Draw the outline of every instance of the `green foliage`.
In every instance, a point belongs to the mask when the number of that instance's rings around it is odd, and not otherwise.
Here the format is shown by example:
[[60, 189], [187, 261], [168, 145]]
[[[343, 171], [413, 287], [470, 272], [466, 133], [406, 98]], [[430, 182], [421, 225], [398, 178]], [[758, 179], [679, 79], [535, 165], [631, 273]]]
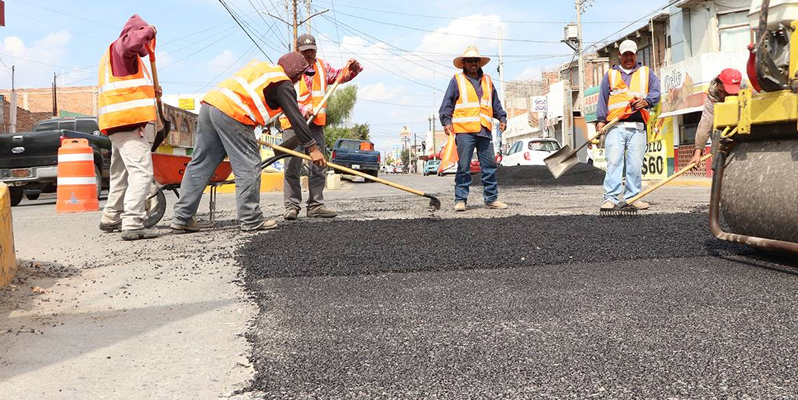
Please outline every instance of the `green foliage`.
[[404, 149], [406, 150], [402, 150], [401, 155], [402, 164], [405, 166], [409, 166], [410, 164], [410, 154], [409, 149]]
[[364, 124], [356, 124], [351, 128], [338, 127], [334, 126], [329, 126], [325, 128], [325, 140], [327, 148], [332, 148], [336, 141], [344, 138], [349, 139], [366, 140], [370, 140], [370, 129], [368, 123]]
[[357, 100], [357, 85], [346, 85], [338, 88], [328, 101], [327, 106], [327, 126], [341, 126], [347, 118], [351, 116], [355, 104]]

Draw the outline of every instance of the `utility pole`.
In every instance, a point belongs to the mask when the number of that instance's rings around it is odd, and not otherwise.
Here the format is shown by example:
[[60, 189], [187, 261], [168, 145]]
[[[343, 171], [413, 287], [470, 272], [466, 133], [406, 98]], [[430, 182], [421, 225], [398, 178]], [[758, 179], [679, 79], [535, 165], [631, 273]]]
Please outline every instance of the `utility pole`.
[[413, 163], [413, 171], [414, 173], [418, 172], [416, 170], [418, 162], [417, 145], [417, 134], [415, 133], [413, 134], [414, 138], [413, 153], [415, 156], [415, 160]]
[[298, 35], [298, 19], [297, 4], [297, 0], [292, 0], [293, 6], [293, 35], [294, 51], [296, 51], [298, 47], [297, 41]]
[[[265, 10], [260, 11], [281, 22], [282, 22], [288, 26], [289, 36], [293, 37], [293, 45], [289, 45], [289, 51], [293, 50], [296, 51], [298, 47], [297, 41], [298, 35], [298, 27], [304, 23], [308, 23], [314, 17], [325, 13], [329, 11], [328, 9], [323, 10], [313, 14], [310, 14], [311, 8], [310, 0], [305, 0], [308, 12], [308, 16], [303, 20], [299, 21], [298, 10], [298, 0], [291, 0], [285, 0], [284, 4], [286, 16], [285, 20], [279, 16], [274, 15]], [[289, 1], [291, 2], [293, 12], [293, 16], [289, 18]], [[310, 35], [310, 25], [308, 25], [308, 32]], [[286, 20], [290, 18], [291, 22]]]
[[15, 91], [15, 65], [12, 65], [12, 89], [11, 93], [9, 118], [10, 120], [9, 133], [16, 133], [17, 115], [17, 95]]
[[575, 3], [577, 15], [577, 23], [578, 69], [579, 78], [578, 81], [579, 86], [578, 89], [577, 107], [579, 108], [580, 112], [584, 112], [584, 67], [583, 44], [582, 35], [581, 14], [583, 13], [585, 0], [576, 0]]
[[[305, 0], [306, 9], [307, 15], [311, 15], [311, 0]], [[307, 34], [311, 34], [311, 24], [309, 20], [307, 23]]]
[[53, 102], [52, 105], [52, 114], [54, 118], [58, 117], [57, 98], [57, 77], [56, 73], [53, 74], [52, 93]]
[[[499, 77], [501, 85], [500, 96], [500, 101], [503, 107], [506, 109], [507, 105], [505, 101], [505, 89], [506, 85], [504, 79], [503, 57], [502, 36], [502, 28], [500, 24], [499, 26]], [[497, 130], [496, 135], [497, 140], [498, 139], [499, 147], [501, 147], [500, 142], [501, 144], [501, 132]], [[498, 142], [494, 140], [494, 143]]]

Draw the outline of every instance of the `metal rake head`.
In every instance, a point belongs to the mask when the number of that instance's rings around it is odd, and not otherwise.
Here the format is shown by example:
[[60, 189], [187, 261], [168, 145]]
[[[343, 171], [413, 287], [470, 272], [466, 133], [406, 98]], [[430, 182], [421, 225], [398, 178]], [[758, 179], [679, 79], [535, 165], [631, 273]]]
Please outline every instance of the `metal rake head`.
[[433, 195], [431, 194], [424, 194], [424, 197], [426, 197], [430, 199], [429, 206], [431, 211], [436, 211], [440, 209], [441, 207], [441, 203], [439, 199]]
[[634, 216], [638, 214], [638, 209], [631, 205], [619, 205], [612, 209], [600, 209], [600, 216], [604, 217], [611, 216], [609, 217], [616, 216]]

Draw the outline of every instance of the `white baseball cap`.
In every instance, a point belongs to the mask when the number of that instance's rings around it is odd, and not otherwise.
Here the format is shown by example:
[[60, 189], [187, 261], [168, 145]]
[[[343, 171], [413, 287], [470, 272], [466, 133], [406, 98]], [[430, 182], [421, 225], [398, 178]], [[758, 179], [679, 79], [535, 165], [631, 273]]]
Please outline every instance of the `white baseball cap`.
[[623, 54], [627, 52], [631, 52], [635, 54], [637, 53], [637, 46], [635, 42], [627, 39], [622, 42], [619, 47], [619, 54]]

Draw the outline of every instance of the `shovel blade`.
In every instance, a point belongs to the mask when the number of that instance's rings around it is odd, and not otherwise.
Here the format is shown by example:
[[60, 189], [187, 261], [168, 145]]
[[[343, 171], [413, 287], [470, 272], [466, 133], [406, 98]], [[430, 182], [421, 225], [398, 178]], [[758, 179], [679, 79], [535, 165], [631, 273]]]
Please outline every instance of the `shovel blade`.
[[564, 145], [561, 149], [544, 159], [545, 163], [555, 179], [557, 179], [575, 165], [579, 163], [579, 161], [576, 155], [568, 145]]

